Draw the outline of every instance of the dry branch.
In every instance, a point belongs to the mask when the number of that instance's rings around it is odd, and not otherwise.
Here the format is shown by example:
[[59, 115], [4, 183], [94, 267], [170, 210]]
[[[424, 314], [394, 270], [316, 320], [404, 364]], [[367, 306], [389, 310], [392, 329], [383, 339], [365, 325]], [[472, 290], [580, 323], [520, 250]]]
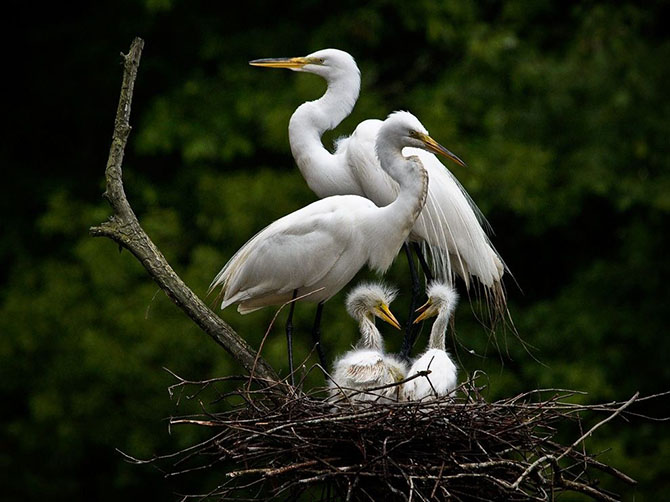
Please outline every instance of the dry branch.
[[92, 235], [110, 238], [129, 251], [141, 262], [151, 277], [177, 306], [181, 308], [202, 330], [210, 336], [262, 384], [279, 380], [273, 368], [263, 359], [226, 323], [202, 302], [174, 271], [140, 225], [125, 195], [122, 177], [122, 164], [127, 140], [131, 130], [130, 121], [130, 113], [134, 87], [144, 42], [139, 38], [135, 38], [127, 55], [122, 55], [124, 59], [124, 70], [123, 79], [108, 162], [105, 173], [106, 179], [106, 189], [103, 195], [110, 204], [115, 213], [107, 221], [90, 229]]

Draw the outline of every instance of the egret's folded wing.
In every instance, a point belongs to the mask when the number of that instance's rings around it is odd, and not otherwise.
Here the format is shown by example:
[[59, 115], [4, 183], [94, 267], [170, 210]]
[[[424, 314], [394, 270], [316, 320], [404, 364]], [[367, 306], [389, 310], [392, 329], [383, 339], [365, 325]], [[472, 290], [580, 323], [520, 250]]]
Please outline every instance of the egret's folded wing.
[[389, 378], [389, 374], [388, 369], [380, 357], [377, 361], [350, 365], [347, 369], [346, 375], [349, 382], [347, 383], [354, 383], [356, 387], [367, 386], [372, 387], [378, 385], [384, 385]]
[[[224, 288], [224, 305], [263, 295], [289, 293], [296, 289], [310, 287], [319, 282], [336, 264], [350, 244], [352, 233], [352, 223], [346, 213], [340, 210], [350, 195], [321, 200], [286, 216], [268, 226], [245, 245], [224, 268], [216, 279]], [[357, 270], [365, 263], [363, 259], [359, 263], [353, 263]]]

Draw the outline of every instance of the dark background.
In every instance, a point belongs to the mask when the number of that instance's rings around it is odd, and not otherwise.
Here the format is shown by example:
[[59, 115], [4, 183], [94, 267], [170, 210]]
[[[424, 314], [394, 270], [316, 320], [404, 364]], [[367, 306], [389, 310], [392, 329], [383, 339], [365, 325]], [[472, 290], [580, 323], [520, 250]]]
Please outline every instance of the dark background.
[[[408, 109], [421, 118], [431, 135], [467, 161], [468, 169], [452, 168], [497, 231], [493, 240], [515, 277], [507, 280], [510, 311], [520, 336], [535, 348], [527, 351], [508, 329], [491, 338], [463, 300], [456, 317], [457, 352], [464, 375], [477, 369], [487, 370], [491, 400], [539, 387], [568, 388], [586, 392], [579, 402], [625, 400], [638, 390], [644, 395], [670, 389], [668, 328], [670, 223], [670, 110], [667, 87], [670, 75], [667, 3], [521, 1], [511, 2], [416, 1], [332, 2], [224, 2], [148, 0], [92, 2], [87, 6], [9, 4], [5, 20], [16, 35], [3, 43], [4, 128], [0, 159], [3, 177], [0, 253], [0, 467], [3, 495], [15, 500], [118, 500], [122, 498], [172, 500], [174, 490], [206, 491], [206, 486], [164, 480], [157, 468], [127, 464], [116, 448], [143, 459], [192, 444], [202, 432], [183, 428], [168, 433], [165, 418], [189, 409], [170, 400], [166, 389], [174, 380], [163, 367], [193, 380], [236, 373], [240, 369], [159, 292], [136, 261], [109, 241], [88, 237], [88, 228], [106, 219], [110, 211], [100, 197], [122, 70], [120, 54], [137, 35], [147, 41], [137, 83], [124, 175], [129, 198], [144, 227], [180, 275], [201, 296], [222, 265], [253, 234], [273, 220], [314, 200], [291, 159], [287, 138], [288, 118], [297, 105], [324, 92], [319, 77], [249, 67], [247, 61], [261, 57], [300, 56], [328, 46], [346, 50], [356, 57], [363, 74], [362, 95], [351, 117], [323, 139], [327, 145], [366, 118], [383, 118], [392, 110]], [[629, 500], [661, 500], [670, 488], [670, 439], [666, 425], [635, 419], [610, 423], [588, 441], [589, 450], [641, 482], [633, 488], [602, 480]], [[357, 328], [344, 312], [342, 292], [325, 307], [324, 336], [331, 357], [354, 341]], [[275, 311], [268, 309], [243, 317], [232, 308], [221, 315], [256, 347]], [[385, 279], [402, 290], [393, 310], [404, 320], [408, 293], [406, 261], [400, 257]], [[283, 372], [286, 348], [279, 321], [263, 354]], [[298, 330], [308, 331], [314, 308], [308, 305], [297, 308]], [[666, 398], [636, 409], [657, 416], [669, 414]], [[388, 345], [395, 349], [400, 341], [389, 332]], [[306, 336], [296, 358], [307, 356]]]

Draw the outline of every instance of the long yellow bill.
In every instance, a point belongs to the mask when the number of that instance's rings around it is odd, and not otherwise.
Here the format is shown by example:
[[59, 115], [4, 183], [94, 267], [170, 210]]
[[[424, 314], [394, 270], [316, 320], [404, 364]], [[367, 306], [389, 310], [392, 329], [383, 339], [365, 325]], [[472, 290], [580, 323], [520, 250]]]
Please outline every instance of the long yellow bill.
[[253, 60], [249, 62], [249, 65], [273, 68], [286, 68], [291, 69], [300, 68], [312, 62], [310, 58], [300, 57], [295, 57], [291, 58], [269, 58]]
[[382, 304], [376, 309], [379, 317], [386, 322], [398, 329], [401, 329], [401, 326], [392, 313], [389, 308], [386, 304]]
[[463, 160], [433, 139], [429, 136], [424, 134], [420, 134], [419, 139], [423, 142], [426, 147], [426, 149], [436, 154], [445, 156], [446, 157], [463, 167], [468, 167]]

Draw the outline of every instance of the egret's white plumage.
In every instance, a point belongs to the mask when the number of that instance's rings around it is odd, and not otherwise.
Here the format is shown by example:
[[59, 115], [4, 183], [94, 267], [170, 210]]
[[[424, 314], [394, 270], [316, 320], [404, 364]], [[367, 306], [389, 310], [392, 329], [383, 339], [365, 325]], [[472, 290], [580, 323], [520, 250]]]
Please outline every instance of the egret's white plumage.
[[347, 311], [358, 322], [361, 336], [355, 347], [335, 361], [330, 385], [330, 397], [332, 402], [345, 402], [349, 400], [359, 402], [398, 400], [399, 386], [393, 386], [383, 389], [365, 392], [366, 390], [393, 384], [402, 380], [406, 374], [407, 368], [403, 362], [391, 355], [385, 353], [381, 334], [375, 325], [374, 316], [378, 317], [400, 330], [400, 326], [389, 310], [390, 303], [395, 299], [396, 291], [378, 283], [365, 283], [356, 287], [348, 294], [346, 302]]
[[[322, 146], [321, 137], [323, 132], [334, 128], [351, 112], [360, 92], [360, 73], [355, 61], [348, 53], [334, 49], [324, 49], [304, 57], [256, 60], [252, 65], [284, 68], [317, 74], [327, 81], [327, 91], [320, 99], [301, 104], [290, 119], [289, 136], [292, 152], [299, 168], [309, 186], [317, 196], [324, 197], [336, 194], [355, 194], [365, 196], [381, 207], [394, 200], [398, 192], [398, 185], [382, 168], [375, 152], [375, 141], [382, 124], [381, 120], [367, 120], [359, 124], [351, 136], [338, 141], [336, 151], [332, 153]], [[505, 266], [482, 228], [483, 217], [458, 181], [433, 154], [407, 147], [403, 154], [418, 156], [428, 173], [430, 182], [426, 203], [410, 232], [410, 239], [423, 244], [431, 258], [434, 274], [438, 280], [452, 282], [455, 274], [461, 276], [469, 287], [471, 278], [476, 277], [485, 288], [497, 309], [504, 310], [505, 298], [502, 282]]]
[[401, 150], [407, 146], [429, 149], [448, 156], [453, 155], [434, 141], [416, 118], [408, 112], [397, 112], [390, 115], [379, 130], [376, 147], [383, 168], [399, 185], [398, 197], [386, 207], [378, 207], [368, 199], [353, 195], [340, 195], [322, 199], [277, 220], [261, 231], [241, 248], [222, 269], [212, 282], [210, 290], [221, 287], [222, 308], [238, 303], [238, 311], [244, 314], [269, 305], [281, 304], [291, 299], [295, 290], [299, 296], [312, 292], [305, 300], [316, 302], [325, 301], [342, 289], [365, 264], [382, 274], [391, 264], [411, 229], [425, 201], [428, 181], [425, 170], [417, 157], [404, 158]]
[[430, 374], [415, 378], [403, 384], [403, 400], [414, 401], [448, 395], [457, 386], [457, 369], [450, 356], [445, 349], [445, 335], [450, 318], [458, 302], [458, 294], [452, 286], [434, 282], [427, 290], [428, 302], [418, 310], [424, 310], [415, 322], [419, 322], [429, 317], [437, 315], [432, 327], [427, 349], [423, 354], [416, 358], [407, 374], [408, 378], [416, 374], [420, 371], [430, 370]]
[[[363, 190], [347, 162], [345, 150], [338, 149], [334, 154], [325, 149], [321, 141], [321, 136], [325, 131], [334, 129], [340, 122], [350, 114], [358, 98], [360, 89], [360, 73], [355, 61], [348, 53], [333, 49], [327, 49], [299, 58], [274, 58], [251, 61], [250, 65], [283, 68], [317, 74], [329, 83], [325, 93], [319, 100], [302, 103], [291, 116], [288, 130], [291, 150], [298, 167], [311, 190], [320, 198], [336, 195], [354, 194], [364, 196]], [[373, 144], [376, 139], [377, 129], [373, 138]]]

